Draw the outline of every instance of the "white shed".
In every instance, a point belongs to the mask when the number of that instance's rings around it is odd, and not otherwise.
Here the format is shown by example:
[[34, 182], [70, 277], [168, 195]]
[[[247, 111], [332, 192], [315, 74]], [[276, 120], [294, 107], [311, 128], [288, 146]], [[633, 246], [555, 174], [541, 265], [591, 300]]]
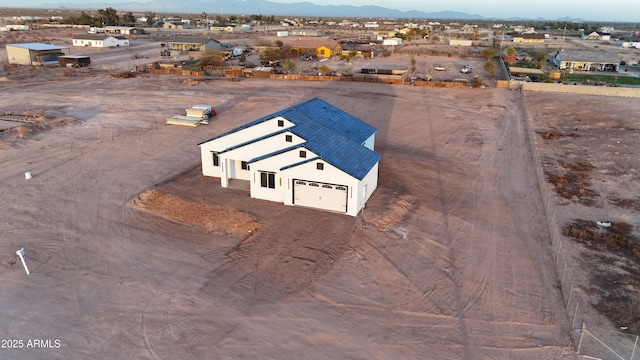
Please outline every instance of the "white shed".
[[73, 46], [100, 47], [110, 47], [129, 46], [129, 40], [123, 36], [115, 35], [78, 35], [72, 39]]
[[221, 178], [221, 187], [227, 187], [232, 183], [247, 182], [252, 198], [280, 202], [286, 205], [308, 207], [356, 216], [377, 187], [379, 155], [373, 151], [376, 129], [360, 120], [320, 99], [316, 98], [259, 119], [200, 143], [203, 175]]

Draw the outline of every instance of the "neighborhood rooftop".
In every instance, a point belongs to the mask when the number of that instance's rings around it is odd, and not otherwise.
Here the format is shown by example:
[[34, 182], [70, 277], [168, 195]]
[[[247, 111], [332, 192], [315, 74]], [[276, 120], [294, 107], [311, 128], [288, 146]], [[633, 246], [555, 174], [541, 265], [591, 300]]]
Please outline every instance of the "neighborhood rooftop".
[[28, 49], [38, 51], [53, 50], [57, 50], [66, 49], [67, 47], [41, 43], [24, 43], [20, 44], [9, 44], [6, 46], [11, 46], [15, 47]]

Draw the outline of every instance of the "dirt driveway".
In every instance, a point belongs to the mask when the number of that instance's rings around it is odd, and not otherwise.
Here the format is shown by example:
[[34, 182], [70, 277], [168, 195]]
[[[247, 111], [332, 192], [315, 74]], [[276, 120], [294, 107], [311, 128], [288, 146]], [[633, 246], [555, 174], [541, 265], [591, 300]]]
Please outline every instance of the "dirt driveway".
[[[100, 71], [87, 71], [64, 77], [64, 69], [3, 81], [2, 111], [33, 113], [44, 119], [39, 126], [14, 128], [0, 133], [0, 294], [0, 337], [23, 340], [23, 348], [0, 349], [2, 359], [111, 359], [125, 357], [139, 359], [488, 359], [545, 359], [572, 358], [567, 317], [557, 284], [545, 222], [516, 93], [493, 89], [448, 89], [357, 83], [284, 82], [247, 79], [239, 82], [144, 76], [120, 80]], [[379, 186], [361, 215], [355, 218], [256, 200], [241, 190], [221, 189], [217, 180], [200, 176], [197, 143], [229, 129], [312, 97], [319, 97], [378, 128], [375, 148], [382, 156]], [[212, 104], [219, 114], [209, 125], [192, 128], [165, 125], [163, 120], [196, 103]], [[15, 253], [24, 246], [31, 275], [26, 275]], [[50, 340], [45, 348], [26, 347], [32, 339]], [[34, 178], [25, 180], [27, 170]]]

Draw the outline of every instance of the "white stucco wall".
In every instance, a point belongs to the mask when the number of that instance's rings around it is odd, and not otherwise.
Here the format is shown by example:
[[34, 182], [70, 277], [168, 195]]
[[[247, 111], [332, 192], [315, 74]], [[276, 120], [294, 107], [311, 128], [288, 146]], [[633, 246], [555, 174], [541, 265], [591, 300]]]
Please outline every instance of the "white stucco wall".
[[375, 141], [375, 133], [374, 133], [364, 142], [363, 146], [373, 151], [376, 149], [374, 149]]
[[[301, 162], [318, 156], [316, 154], [304, 148], [296, 148], [259, 161], [254, 162], [250, 164], [251, 174], [251, 197], [280, 202], [286, 202], [287, 197], [291, 198], [291, 191], [287, 191], [287, 180], [279, 170], [284, 166]], [[272, 172], [276, 175], [276, 189], [266, 189], [261, 187], [260, 171]], [[306, 151], [306, 158], [300, 158], [300, 150]]]
[[[356, 216], [365, 205], [368, 200], [377, 187], [378, 179], [378, 163], [374, 166], [366, 176], [358, 184], [358, 190], [357, 188], [358, 198], [357, 207], [356, 209], [348, 208], [348, 213], [349, 215]], [[354, 212], [349, 211], [350, 210], [354, 210]], [[365, 192], [365, 187], [366, 189], [366, 195]]]

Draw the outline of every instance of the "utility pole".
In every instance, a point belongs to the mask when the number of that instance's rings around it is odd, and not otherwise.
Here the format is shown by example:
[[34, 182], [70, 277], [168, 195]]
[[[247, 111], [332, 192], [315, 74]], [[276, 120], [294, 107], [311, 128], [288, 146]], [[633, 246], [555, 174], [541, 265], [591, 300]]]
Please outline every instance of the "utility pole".
[[504, 35], [505, 30], [504, 29], [504, 24], [503, 26], [503, 30], [501, 38], [500, 46], [500, 50], [498, 55], [501, 59], [502, 57], [502, 51], [503, 47]]

